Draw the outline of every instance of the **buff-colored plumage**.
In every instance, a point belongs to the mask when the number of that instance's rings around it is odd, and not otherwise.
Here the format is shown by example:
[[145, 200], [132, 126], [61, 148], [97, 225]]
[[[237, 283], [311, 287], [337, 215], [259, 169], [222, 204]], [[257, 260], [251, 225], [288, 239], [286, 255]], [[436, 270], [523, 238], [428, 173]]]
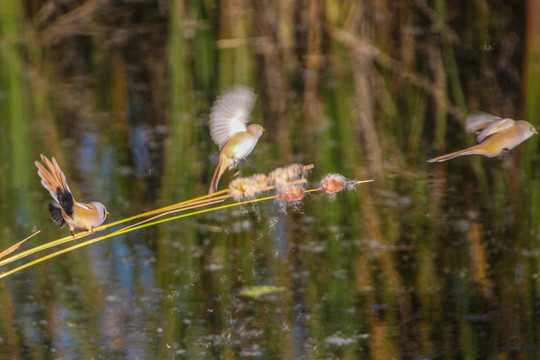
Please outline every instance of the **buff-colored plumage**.
[[49, 203], [49, 209], [52, 219], [62, 227], [67, 223], [72, 233], [76, 230], [92, 230], [102, 224], [106, 218], [107, 212], [105, 206], [99, 202], [83, 203], [75, 201], [66, 180], [65, 176], [54, 157], [50, 160], [41, 153], [41, 158], [45, 166], [39, 162], [35, 161], [36, 166], [43, 186], [48, 190], [55, 201]]
[[480, 112], [473, 112], [467, 118], [465, 127], [467, 132], [475, 134], [478, 144], [468, 148], [444, 155], [428, 160], [428, 162], [441, 162], [452, 159], [456, 157], [468, 155], [482, 155], [488, 157], [493, 157], [501, 155], [517, 146], [529, 138], [533, 135], [538, 133], [534, 126], [528, 122], [523, 120], [515, 120], [507, 118], [502, 118]]
[[224, 95], [218, 98], [211, 110], [209, 126], [212, 139], [220, 148], [219, 162], [213, 176], [209, 190], [209, 194], [214, 193], [217, 189], [218, 183], [220, 178], [226, 170], [235, 168], [239, 162], [247, 157], [253, 150], [264, 130], [262, 126], [256, 124], [246, 125], [250, 119], [250, 115], [256, 99], [256, 95], [248, 88], [241, 86], [236, 86], [227, 91]]

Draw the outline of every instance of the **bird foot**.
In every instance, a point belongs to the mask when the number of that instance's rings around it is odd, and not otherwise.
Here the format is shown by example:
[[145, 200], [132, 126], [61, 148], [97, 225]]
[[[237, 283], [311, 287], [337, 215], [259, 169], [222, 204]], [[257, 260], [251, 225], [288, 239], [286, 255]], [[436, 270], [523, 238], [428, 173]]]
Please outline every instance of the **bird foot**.
[[504, 148], [497, 156], [498, 159], [501, 160], [505, 158], [509, 155], [510, 151], [510, 149]]

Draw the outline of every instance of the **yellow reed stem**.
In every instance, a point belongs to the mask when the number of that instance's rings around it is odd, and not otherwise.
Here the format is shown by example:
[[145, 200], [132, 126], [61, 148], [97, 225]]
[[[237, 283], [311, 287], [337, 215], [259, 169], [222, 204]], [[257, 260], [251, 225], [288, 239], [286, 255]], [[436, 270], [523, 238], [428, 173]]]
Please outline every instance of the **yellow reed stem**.
[[19, 271], [44, 261], [60, 255], [77, 249], [103, 240], [115, 236], [123, 234], [140, 229], [154, 225], [190, 216], [227, 208], [263, 201], [276, 198], [277, 194], [272, 196], [241, 202], [215, 207], [179, 215], [164, 219], [157, 220], [152, 222], [129, 228], [130, 229], [121, 230], [93, 239], [92, 239], [52, 253], [8, 271], [0, 274], [0, 279], [11, 275]]
[[[168, 215], [179, 211], [188, 210], [214, 204], [221, 202], [230, 197], [229, 195], [216, 196], [225, 192], [225, 189], [210, 196], [204, 196], [149, 212], [129, 218], [133, 219], [150, 214], [156, 214], [156, 216], [103, 236], [83, 242], [47, 255], [1, 274], [0, 279], [6, 277], [19, 271], [49, 259], [108, 238], [162, 223], [212, 211], [224, 209], [242, 205], [264, 201], [277, 198], [280, 194], [214, 207], [208, 208], [192, 212], [156, 220], [160, 217]], [[12, 257], [0, 262], [0, 265], [19, 259], [27, 255], [49, 247], [53, 243], [60, 244], [60, 239], [47, 244], [48, 246], [39, 246]], [[306, 193], [321, 191], [323, 188], [307, 189]], [[362, 181], [353, 181], [354, 184], [371, 182], [374, 180], [364, 180]], [[290, 184], [301, 183], [307, 181], [304, 179], [291, 182]], [[129, 220], [124, 220], [116, 224]]]
[[19, 248], [20, 246], [21, 245], [26, 241], [39, 233], [40, 233], [41, 230], [38, 230], [26, 238], [18, 242], [7, 249], [1, 252], [0, 253], [0, 258], [2, 258], [8, 255]]
[[86, 234], [92, 232], [83, 232], [75, 235], [75, 237], [71, 236], [67, 236], [35, 247], [24, 251], [5, 259], [0, 260], [0, 266], [4, 265], [22, 258], [27, 256], [33, 253], [52, 247], [63, 244], [63, 243], [76, 240], [88, 235]]
[[[130, 225], [127, 226], [114, 232], [115, 233], [119, 231], [127, 230], [127, 229], [138, 226], [156, 219], [179, 211], [179, 209], [171, 209], [171, 210], [164, 212], [161, 213], [150, 218], [146, 219], [134, 224]], [[204, 205], [212, 205], [218, 203], [223, 202], [228, 196], [224, 199], [222, 199], [211, 201], [206, 202]], [[181, 209], [182, 211], [200, 207], [201, 205], [192, 205], [194, 206], [186, 207]]]
[[[2, 266], [30, 255], [71, 241], [80, 239], [92, 234], [103, 230], [114, 225], [120, 224], [146, 216], [158, 214], [169, 214], [174, 212], [188, 210], [197, 207], [211, 205], [225, 200], [231, 197], [228, 195], [220, 195], [227, 192], [229, 190], [225, 189], [209, 195], [202, 196], [164, 207], [127, 218], [111, 223], [105, 224], [94, 229], [94, 231], [87, 231], [78, 233], [73, 236], [67, 236], [35, 247], [22, 252], [0, 261], [0, 266]], [[305, 178], [291, 182], [290, 184], [293, 185], [307, 182]], [[268, 186], [261, 190], [261, 192], [271, 190], [275, 188], [275, 186]], [[141, 224], [151, 220], [148, 219], [140, 223]], [[137, 223], [126, 228], [128, 228], [137, 225]]]
[[[109, 227], [123, 223], [146, 216], [157, 214], [169, 214], [175, 212], [187, 210], [197, 207], [200, 207], [214, 204], [218, 202], [221, 202], [231, 197], [228, 195], [220, 195], [227, 192], [229, 190], [225, 189], [220, 191], [216, 192], [211, 195], [206, 195], [171, 205], [158, 209], [140, 214], [121, 220], [103, 225], [94, 229], [94, 232], [88, 231], [78, 233], [73, 236], [68, 236], [35, 247], [22, 252], [0, 261], [0, 266], [2, 266], [30, 255], [59, 245], [85, 237], [89, 235], [103, 230]], [[271, 190], [273, 187], [269, 187]], [[150, 220], [146, 220], [143, 223]], [[137, 224], [130, 226], [131, 227]]]
[[[189, 210], [194, 208], [216, 204], [230, 198], [230, 195], [221, 195], [229, 191], [225, 189], [209, 195], [202, 196], [158, 209], [140, 214], [111, 223], [106, 224], [94, 229], [94, 232], [89, 231], [77, 233], [75, 236], [67, 236], [60, 239], [49, 242], [24, 251], [5, 259], [0, 260], [0, 266], [2, 266], [30, 255], [59, 245], [85, 237], [96, 232], [101, 231], [109, 227], [123, 223], [146, 216], [157, 215], [138, 223], [134, 224], [112, 233], [117, 234], [122, 231], [133, 228], [158, 218], [176, 212]], [[289, 182], [289, 185], [295, 185], [308, 182], [305, 178]], [[276, 187], [274, 185], [263, 188], [260, 192], [272, 190]], [[374, 181], [372, 180], [365, 180], [361, 181], [354, 181], [354, 184], [357, 184]], [[320, 189], [316, 189], [306, 190], [306, 192], [319, 191]], [[303, 168], [308, 169], [314, 165], [308, 165]], [[250, 201], [254, 202], [259, 199]], [[37, 235], [35, 232], [32, 236]]]
[[222, 194], [227, 193], [228, 189], [224, 189], [214, 193], [210, 195], [206, 195], [195, 198], [171, 205], [167, 206], [154, 210], [140, 214], [114, 222], [105, 224], [94, 230], [103, 230], [110, 227], [143, 217], [157, 214], [182, 205], [189, 204], [202, 200], [216, 197]]
[[363, 180], [357, 181], [359, 180], [352, 181], [352, 182], [354, 185], [359, 184], [371, 182], [375, 181], [372, 179], [368, 179], [370, 180]]
[[5, 259], [0, 260], [0, 266], [2, 266], [30, 255], [49, 248], [61, 245], [68, 242], [80, 239], [89, 235], [103, 230], [113, 225], [117, 225], [135, 219], [154, 214], [158, 214], [168, 211], [175, 212], [190, 209], [196, 207], [209, 205], [223, 201], [230, 197], [227, 195], [218, 196], [227, 190], [223, 190], [212, 194], [212, 196], [207, 195], [165, 207], [128, 218], [101, 226], [94, 229], [94, 232], [88, 231], [78, 233], [73, 236], [67, 236], [60, 239], [49, 242], [24, 251]]

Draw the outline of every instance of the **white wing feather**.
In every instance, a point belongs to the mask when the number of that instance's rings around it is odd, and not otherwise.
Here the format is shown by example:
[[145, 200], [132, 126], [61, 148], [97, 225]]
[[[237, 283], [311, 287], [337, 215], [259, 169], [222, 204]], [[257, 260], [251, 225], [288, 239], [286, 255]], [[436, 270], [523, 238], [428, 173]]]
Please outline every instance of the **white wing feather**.
[[476, 133], [480, 128], [485, 128], [487, 125], [487, 123], [490, 123], [496, 120], [500, 120], [501, 117], [496, 116], [486, 113], [478, 111], [472, 111], [467, 117], [465, 125], [466, 132], [472, 133]]
[[474, 133], [476, 134], [476, 139], [477, 143], [481, 143], [488, 137], [500, 131], [508, 129], [514, 126], [515, 122], [514, 120], [508, 118], [504, 119], [500, 117], [485, 113], [475, 111], [470, 114], [467, 118], [465, 127], [467, 132]]
[[488, 137], [498, 132], [509, 129], [515, 126], [515, 120], [507, 118], [506, 119], [502, 119], [494, 121], [482, 130], [477, 136], [477, 142], [480, 143], [484, 141]]
[[250, 119], [250, 114], [254, 106], [256, 95], [251, 89], [241, 86], [236, 86], [227, 91], [227, 93], [218, 98], [211, 109], [209, 125], [211, 137], [221, 150], [233, 135], [239, 132], [247, 131], [246, 124]]

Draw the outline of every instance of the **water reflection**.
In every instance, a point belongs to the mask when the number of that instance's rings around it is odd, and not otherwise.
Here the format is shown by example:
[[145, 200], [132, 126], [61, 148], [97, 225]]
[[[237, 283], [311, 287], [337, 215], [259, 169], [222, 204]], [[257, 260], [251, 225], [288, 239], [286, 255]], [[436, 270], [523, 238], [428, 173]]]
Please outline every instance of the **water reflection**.
[[[164, 225], [158, 230], [141, 231], [92, 246], [25, 271], [4, 282], [3, 288], [4, 357], [9, 358], [101, 357], [106, 358], [220, 358], [229, 356], [266, 358], [363, 357], [391, 358], [412, 354], [440, 358], [461, 356], [465, 351], [480, 357], [490, 357], [503, 353], [525, 356], [535, 353], [533, 325], [527, 312], [531, 289], [530, 264], [538, 254], [524, 252], [510, 242], [516, 239], [486, 231], [474, 210], [462, 216], [456, 213], [439, 224], [445, 238], [412, 236], [413, 229], [401, 235], [395, 230], [396, 242], [369, 236], [362, 228], [366, 221], [345, 223], [334, 217], [342, 205], [359, 201], [358, 191], [334, 197], [313, 196], [291, 209], [277, 203], [258, 204], [240, 211], [222, 212], [214, 216]], [[287, 290], [254, 299], [240, 295], [244, 287], [260, 284], [280, 286]], [[388, 208], [414, 208], [413, 202], [389, 194], [376, 204]], [[347, 214], [362, 219], [362, 214], [357, 211]], [[512, 337], [502, 337], [502, 329], [507, 329]], [[409, 213], [405, 217], [412, 221], [416, 215]]]
[[[208, 110], [221, 89], [234, 83], [253, 85], [259, 96], [253, 116], [268, 129], [241, 174], [265, 173], [299, 159], [316, 166], [309, 178], [313, 187], [328, 172], [339, 172], [350, 178], [377, 180], [334, 195], [314, 192], [295, 204], [272, 201], [187, 218], [116, 237], [39, 264], [0, 281], [0, 359], [180, 359], [247, 358], [251, 359], [532, 358], [539, 357], [538, 316], [538, 236], [540, 208], [537, 139], [528, 140], [503, 160], [468, 157], [429, 167], [424, 161], [449, 149], [466, 147], [461, 124], [466, 105], [510, 116], [524, 112], [535, 123], [535, 101], [521, 104], [500, 94], [535, 93], [522, 73], [535, 70], [518, 67], [527, 53], [513, 33], [524, 25], [520, 10], [492, 7], [493, 17], [477, 9], [462, 19], [455, 19], [450, 1], [448, 11], [425, 4], [374, 9], [354, 7], [351, 2], [263, 2], [239, 4], [235, 2], [165, 2], [59, 4], [27, 2], [24, 16], [16, 0], [5, 0], [6, 11], [0, 12], [0, 131], [3, 136], [0, 145], [0, 243], [2, 249], [27, 236], [35, 226], [43, 231], [24, 248], [56, 239], [63, 233], [49, 220], [46, 208], [48, 194], [41, 188], [33, 163], [41, 152], [58, 159], [81, 201], [95, 199], [106, 203], [112, 221], [206, 193], [214, 166], [207, 158], [217, 149], [211, 142], [207, 126]], [[257, 297], [248, 296], [244, 290], [267, 285], [281, 290]], [[489, 32], [494, 37], [491, 51], [479, 53], [480, 35]], [[75, 18], [69, 33], [58, 31]], [[505, 18], [504, 24], [488, 24], [486, 20]], [[37, 16], [44, 30], [30, 26]], [[224, 175], [223, 187], [234, 175]]]

